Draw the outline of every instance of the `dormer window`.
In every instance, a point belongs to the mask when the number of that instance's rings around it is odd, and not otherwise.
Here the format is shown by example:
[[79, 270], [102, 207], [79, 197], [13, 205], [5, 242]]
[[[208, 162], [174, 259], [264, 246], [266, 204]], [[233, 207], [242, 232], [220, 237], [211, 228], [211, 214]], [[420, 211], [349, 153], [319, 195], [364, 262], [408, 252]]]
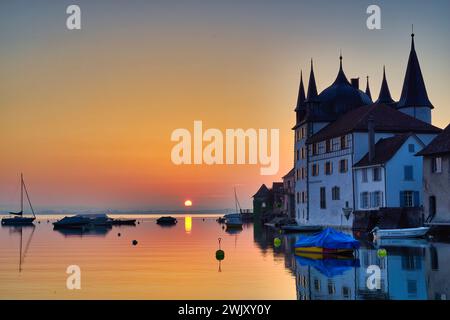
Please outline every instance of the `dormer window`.
[[326, 140], [326, 153], [328, 153], [332, 151], [332, 140], [330, 139], [328, 140]]
[[347, 148], [347, 141], [346, 136], [342, 136], [341, 135], [340, 140], [341, 149], [343, 149]]

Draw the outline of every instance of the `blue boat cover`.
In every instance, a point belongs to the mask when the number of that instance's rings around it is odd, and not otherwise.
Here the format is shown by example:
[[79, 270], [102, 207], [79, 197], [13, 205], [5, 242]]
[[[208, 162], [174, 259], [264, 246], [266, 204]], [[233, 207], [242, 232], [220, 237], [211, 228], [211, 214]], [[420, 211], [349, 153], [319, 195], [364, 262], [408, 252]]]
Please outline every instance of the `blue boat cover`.
[[295, 244], [295, 248], [315, 247], [319, 247], [329, 249], [358, 249], [360, 245], [359, 241], [358, 241], [351, 236], [335, 230], [331, 228], [326, 228], [321, 232], [317, 234], [310, 236], [306, 236], [299, 238]]
[[344, 274], [347, 271], [360, 266], [358, 259], [323, 259], [317, 260], [306, 258], [307, 257], [296, 256], [296, 260], [298, 264], [305, 266], [309, 266], [313, 267], [317, 270], [322, 274], [329, 278]]

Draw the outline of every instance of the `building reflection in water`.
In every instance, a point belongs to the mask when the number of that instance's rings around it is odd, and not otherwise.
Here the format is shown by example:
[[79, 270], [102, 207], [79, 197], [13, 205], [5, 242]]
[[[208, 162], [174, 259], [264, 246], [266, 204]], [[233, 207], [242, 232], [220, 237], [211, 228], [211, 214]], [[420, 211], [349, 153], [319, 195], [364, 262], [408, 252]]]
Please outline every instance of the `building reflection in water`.
[[[358, 251], [355, 261], [346, 263], [335, 261], [325, 261], [309, 260], [304, 257], [295, 257], [294, 252], [294, 244], [299, 235], [279, 235], [271, 230], [255, 224], [254, 233], [254, 240], [263, 252], [267, 254], [271, 247], [275, 256], [284, 255], [286, 268], [294, 274], [298, 300], [368, 300], [379, 299], [402, 300], [447, 300], [450, 295], [450, 243], [433, 243], [422, 239], [384, 240], [379, 243], [362, 243], [362, 247]], [[369, 266], [378, 266], [380, 270], [380, 286], [376, 289], [368, 289], [367, 280], [373, 273], [367, 271]], [[282, 237], [282, 246], [274, 248], [273, 241], [274, 237]], [[385, 249], [388, 254], [384, 257], [378, 254], [378, 249]]]

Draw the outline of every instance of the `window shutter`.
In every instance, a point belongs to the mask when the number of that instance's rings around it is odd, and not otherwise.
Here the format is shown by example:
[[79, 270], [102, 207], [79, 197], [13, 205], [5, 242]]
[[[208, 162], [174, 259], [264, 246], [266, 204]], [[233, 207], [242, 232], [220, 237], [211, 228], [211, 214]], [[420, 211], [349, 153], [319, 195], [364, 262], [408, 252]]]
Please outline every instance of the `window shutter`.
[[419, 191], [414, 191], [414, 207], [419, 207], [420, 205], [420, 196]]
[[405, 207], [405, 200], [404, 191], [400, 191], [400, 207]]

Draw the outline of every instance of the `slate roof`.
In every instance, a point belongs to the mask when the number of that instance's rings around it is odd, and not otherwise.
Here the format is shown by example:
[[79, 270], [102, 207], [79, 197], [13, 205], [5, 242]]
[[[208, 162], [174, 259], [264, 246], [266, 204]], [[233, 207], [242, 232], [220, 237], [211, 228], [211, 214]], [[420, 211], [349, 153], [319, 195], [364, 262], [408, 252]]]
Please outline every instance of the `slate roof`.
[[411, 49], [410, 53], [402, 91], [400, 99], [398, 103], [397, 108], [415, 107], [423, 107], [425, 106], [433, 109], [433, 106], [428, 97], [427, 92], [421, 70], [417, 55], [415, 49], [414, 38], [414, 34], [412, 34]]
[[375, 145], [375, 150], [374, 159], [371, 161], [369, 161], [369, 152], [358, 162], [353, 167], [365, 167], [367, 166], [384, 164], [390, 160], [397, 152], [410, 136], [414, 134], [408, 133], [406, 134], [399, 134], [392, 137], [380, 139]]
[[270, 191], [264, 183], [259, 189], [253, 196], [253, 198], [257, 197], [258, 198], [266, 198], [270, 193]]
[[295, 172], [295, 168], [292, 168], [286, 175], [281, 178], [283, 179], [294, 176]]
[[375, 132], [406, 133], [410, 132], [415, 133], [423, 133], [440, 134], [442, 130], [432, 125], [417, 119], [384, 104], [374, 104], [366, 106], [362, 106], [350, 111], [322, 129], [308, 139], [307, 142], [309, 144], [344, 135], [353, 132], [368, 132], [368, 116], [372, 116], [374, 120], [374, 126]]
[[382, 104], [380, 103], [387, 104], [392, 104], [396, 102], [392, 99], [389, 87], [387, 81], [386, 76], [385, 67], [383, 67], [383, 78], [381, 87], [378, 100], [374, 103]]
[[449, 154], [450, 152], [450, 123], [444, 130], [441, 134], [440, 134], [427, 146], [421, 151], [416, 155], [426, 156], [431, 155], [445, 154]]

